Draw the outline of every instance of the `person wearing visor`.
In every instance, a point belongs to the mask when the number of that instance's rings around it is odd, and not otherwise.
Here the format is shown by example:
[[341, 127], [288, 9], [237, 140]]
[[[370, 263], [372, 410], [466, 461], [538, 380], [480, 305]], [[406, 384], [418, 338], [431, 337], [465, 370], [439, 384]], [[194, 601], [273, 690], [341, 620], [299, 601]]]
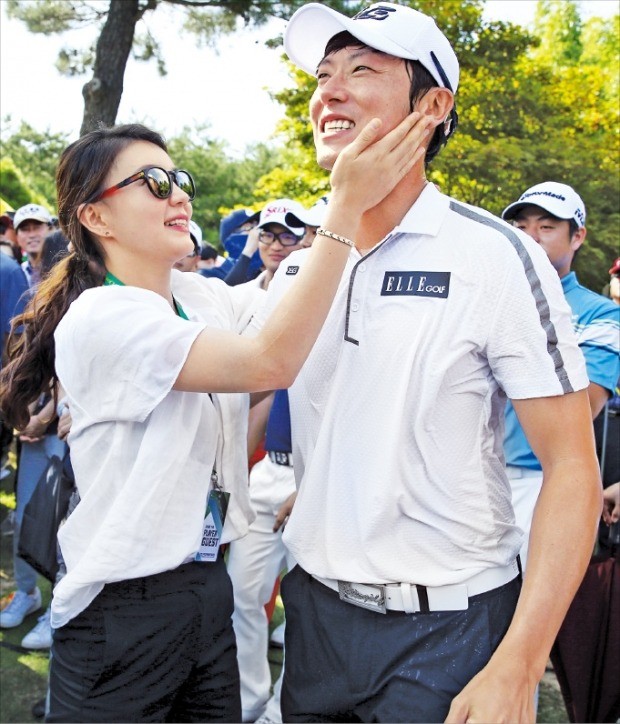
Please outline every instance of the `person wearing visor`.
[[[282, 538], [298, 564], [282, 581], [281, 591], [286, 613], [285, 664], [281, 701], [284, 721], [484, 722], [534, 721], [534, 690], [545, 669], [551, 645], [588, 562], [602, 502], [586, 389], [588, 381], [558, 277], [535, 240], [485, 211], [447, 197], [425, 178], [425, 168], [455, 130], [459, 63], [449, 42], [431, 17], [401, 4], [375, 3], [352, 18], [312, 2], [299, 8], [287, 25], [283, 44], [291, 62], [317, 78], [309, 113], [319, 166], [331, 170], [359, 139], [370, 117], [379, 116], [386, 133], [413, 110], [430, 117], [432, 132], [423, 141], [426, 153], [383, 200], [364, 214], [328, 319], [289, 392], [294, 470], [299, 493]], [[541, 463], [545, 478], [532, 529], [528, 575], [521, 588], [518, 557], [523, 535], [515, 523], [502, 451], [505, 398], [510, 399]], [[263, 318], [301, 274], [313, 251], [299, 250], [282, 263], [270, 287]]]
[[238, 668], [232, 622], [233, 596], [220, 545], [245, 534], [252, 519], [247, 482], [247, 426], [249, 395], [289, 386], [309, 352], [328, 311], [360, 220], [402, 177], [416, 161], [427, 120], [414, 113], [375, 143], [380, 122], [374, 119], [331, 173], [334, 189], [325, 224], [331, 236], [316, 241], [312, 250], [314, 262], [257, 336], [241, 336], [254, 309], [255, 290], [234, 289], [219, 281], [173, 270], [174, 263], [194, 249], [189, 226], [196, 189], [190, 172], [175, 167], [160, 135], [137, 123], [89, 132], [64, 150], [56, 173], [59, 220], [73, 250], [55, 266], [18, 322], [25, 328], [0, 376], [0, 414], [19, 430], [28, 422], [28, 404], [60, 380], [73, 419], [68, 439], [80, 501], [59, 530], [58, 541], [67, 572], [54, 587], [51, 609], [52, 642], [47, 721], [233, 721], [241, 721]]

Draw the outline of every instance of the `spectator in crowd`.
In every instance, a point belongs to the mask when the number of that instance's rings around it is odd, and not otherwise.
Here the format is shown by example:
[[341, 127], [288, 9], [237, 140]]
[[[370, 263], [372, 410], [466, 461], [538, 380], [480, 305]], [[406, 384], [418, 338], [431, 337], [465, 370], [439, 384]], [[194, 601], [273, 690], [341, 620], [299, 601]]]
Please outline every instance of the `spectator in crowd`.
[[317, 231], [321, 224], [325, 213], [328, 201], [328, 196], [323, 196], [317, 201], [309, 209], [305, 209], [297, 215], [293, 212], [287, 213], [286, 221], [289, 226], [298, 226], [303, 225], [305, 228], [305, 233], [302, 242], [302, 246], [307, 247], [311, 246]]
[[69, 253], [68, 245], [69, 241], [62, 231], [58, 230], [54, 230], [45, 237], [41, 253], [41, 264], [40, 266], [41, 274], [42, 279], [50, 272], [54, 265]]
[[[557, 274], [533, 239], [486, 212], [442, 195], [425, 177], [425, 168], [456, 127], [454, 98], [459, 76], [458, 59], [432, 18], [406, 6], [380, 2], [349, 18], [321, 4], [302, 5], [286, 26], [284, 45], [290, 60], [318, 79], [309, 110], [319, 165], [330, 170], [352, 146], [370, 117], [380, 114], [384, 133], [413, 109], [432, 116], [433, 133], [425, 139], [426, 155], [381, 202], [363, 215], [347, 267], [326, 322], [289, 393], [298, 497], [282, 538], [298, 564], [283, 579], [281, 591], [286, 613], [286, 661], [281, 700], [284, 721], [534, 721], [533, 692], [544, 671], [553, 641], [590, 558], [601, 498], [586, 390], [588, 380]], [[517, 560], [523, 536], [515, 524], [502, 454], [504, 401], [510, 397], [546, 473], [532, 531], [530, 565], [521, 590]], [[300, 250], [287, 259], [273, 279], [263, 317], [296, 281], [314, 251]]]
[[[263, 212], [270, 207], [288, 209], [281, 221], [291, 232], [297, 235], [303, 232], [303, 237], [299, 245], [303, 247], [311, 246], [318, 224], [314, 224], [321, 216], [325, 201], [321, 200], [310, 210], [306, 210], [299, 202], [286, 198], [269, 201], [263, 209], [259, 218], [259, 226], [263, 217]], [[265, 270], [263, 254], [260, 252], [259, 235], [255, 226], [248, 234], [244, 245], [231, 272], [226, 276], [225, 281], [232, 286], [249, 280], [256, 277], [254, 260], [258, 257], [258, 267], [261, 272]], [[303, 216], [308, 222], [302, 220]], [[264, 280], [264, 274], [260, 274]]]
[[[218, 263], [209, 269], [203, 270], [202, 275], [208, 277], [214, 276], [223, 279], [231, 272], [244, 245], [250, 230], [255, 227], [258, 221], [259, 212], [254, 212], [249, 209], [236, 209], [220, 220], [220, 243], [226, 251], [227, 255], [221, 262], [218, 258]], [[260, 270], [259, 262], [255, 260], [252, 270], [254, 278]], [[242, 279], [243, 283], [249, 279]]]
[[[572, 322], [578, 342], [585, 359], [589, 382], [588, 393], [592, 419], [599, 415], [616, 386], [620, 375], [620, 308], [603, 296], [580, 285], [575, 272], [571, 270], [573, 260], [586, 239], [586, 210], [583, 201], [573, 188], [565, 184], [547, 181], [528, 188], [520, 197], [503, 211], [502, 217], [532, 237], [543, 249], [560, 278], [564, 295], [572, 311]], [[517, 525], [524, 531], [524, 541], [521, 551], [521, 562], [525, 569], [527, 563], [529, 539], [535, 505], [543, 483], [543, 469], [525, 435], [513, 406], [509, 404], [506, 411], [506, 429], [504, 447]]]
[[204, 270], [208, 270], [217, 266], [218, 264], [219, 255], [217, 249], [212, 245], [203, 241], [199, 260], [197, 265], [199, 274]]
[[[0, 332], [1, 336], [0, 363], [0, 371], [7, 358], [7, 344], [13, 318], [23, 312], [28, 294], [28, 285], [24, 274], [16, 260], [1, 252], [0, 257]], [[11, 426], [6, 424], [0, 414], [0, 471], [1, 479], [11, 474], [7, 467], [9, 447], [13, 438], [13, 431]], [[7, 524], [10, 530], [14, 527], [14, 513]]]
[[374, 144], [380, 122], [370, 122], [332, 171], [333, 190], [326, 222], [333, 236], [314, 243], [311, 262], [281, 309], [275, 311], [257, 337], [240, 337], [252, 309], [243, 301], [257, 296], [172, 270], [173, 262], [192, 249], [188, 228], [195, 188], [191, 174], [174, 166], [161, 136], [138, 124], [101, 129], [84, 135], [63, 152], [56, 175], [61, 224], [74, 249], [47, 278], [23, 316], [25, 340], [0, 377], [0, 408], [19, 430], [27, 421], [26, 404], [58, 378], [64, 387], [73, 420], [70, 434], [71, 460], [81, 501], [58, 532], [67, 573], [55, 587], [52, 603], [53, 640], [48, 721], [240, 720], [238, 671], [232, 624], [232, 591], [219, 545], [245, 533], [252, 516], [247, 488], [246, 449], [248, 393], [288, 386], [309, 352], [323, 322], [345, 264], [360, 218], [392, 188], [416, 160], [428, 120], [412, 113], [390, 133]]
[[266, 290], [281, 261], [289, 255], [295, 248], [301, 248], [305, 229], [301, 222], [296, 222], [299, 226], [287, 226], [286, 221], [286, 215], [293, 209], [304, 209], [300, 205], [289, 199], [278, 199], [269, 202], [264, 206], [260, 213], [258, 226], [250, 230], [243, 250], [231, 272], [226, 276], [225, 281], [232, 286], [247, 281], [251, 275], [250, 270], [251, 260], [258, 251], [261, 272], [256, 278], [260, 287]]
[[[57, 437], [57, 419], [54, 397], [49, 390], [40, 395], [38, 400], [30, 406], [29, 420], [18, 436], [20, 443], [17, 470], [16, 507], [13, 519], [13, 562], [16, 590], [7, 607], [0, 612], [0, 628], [13, 628], [21, 625], [25, 618], [41, 609], [41, 592], [37, 585], [37, 572], [17, 554], [24, 511], [40, 478], [46, 470], [53, 455], [64, 456], [65, 443]], [[47, 234], [37, 258], [40, 277], [44, 278], [54, 264], [66, 250], [67, 240], [61, 232], [57, 231]], [[21, 646], [27, 649], [45, 649], [51, 647], [51, 631], [48, 608], [40, 617], [35, 627], [22, 638]], [[28, 298], [28, 283], [22, 270], [16, 263], [11, 275], [19, 301], [12, 316], [23, 313], [25, 303]], [[3, 266], [10, 260], [2, 255], [0, 262]], [[3, 328], [8, 335], [9, 329], [5, 328], [3, 320]], [[2, 295], [5, 287], [3, 278]]]
[[620, 520], [620, 482], [616, 482], [604, 490], [604, 503], [603, 518], [606, 525], [617, 524]]
[[13, 220], [14, 212], [8, 212], [0, 216], [0, 252], [12, 257], [17, 263], [21, 264], [22, 260], [21, 256], [21, 251], [17, 243], [17, 239], [13, 224]]
[[0, 364], [0, 370], [6, 359], [7, 342], [11, 328], [12, 319], [23, 312], [28, 297], [28, 284], [25, 276], [18, 263], [8, 255], [2, 254], [0, 258], [0, 327], [2, 338]]
[[202, 231], [196, 223], [190, 220], [189, 225], [189, 229], [190, 237], [193, 243], [194, 247], [192, 251], [174, 263], [173, 268], [183, 272], [196, 272], [198, 268], [198, 262], [200, 258], [202, 238]]
[[[235, 603], [233, 619], [237, 643], [241, 689], [242, 721], [281, 721], [280, 704], [281, 676], [270, 700], [271, 679], [268, 658], [268, 621], [264, 607], [270, 599], [275, 581], [284, 568], [291, 569], [295, 563], [282, 542], [281, 530], [274, 530], [276, 516], [282, 506], [295, 491], [292, 457], [289, 407], [286, 389], [275, 392], [272, 406], [262, 403], [258, 408], [264, 415], [252, 413], [249, 437], [262, 438], [266, 434], [264, 446], [267, 454], [253, 466], [250, 475], [250, 499], [256, 516], [245, 537], [231, 543], [227, 565], [233, 584]], [[260, 214], [258, 227], [250, 231], [249, 238], [256, 237], [263, 270], [256, 279], [248, 283], [266, 291], [280, 265], [294, 250], [302, 248], [305, 232], [304, 224], [294, 216], [290, 222], [291, 210], [301, 213], [303, 207], [288, 199], [277, 199], [266, 204]], [[251, 254], [243, 257], [249, 261]]]
[[23, 262], [22, 267], [26, 275], [31, 290], [35, 289], [40, 281], [41, 273], [40, 274], [41, 252], [44, 240], [50, 230], [52, 219], [50, 212], [43, 206], [35, 204], [27, 204], [16, 211], [14, 219], [14, 225], [17, 235], [17, 240], [20, 247], [27, 256], [27, 260]]

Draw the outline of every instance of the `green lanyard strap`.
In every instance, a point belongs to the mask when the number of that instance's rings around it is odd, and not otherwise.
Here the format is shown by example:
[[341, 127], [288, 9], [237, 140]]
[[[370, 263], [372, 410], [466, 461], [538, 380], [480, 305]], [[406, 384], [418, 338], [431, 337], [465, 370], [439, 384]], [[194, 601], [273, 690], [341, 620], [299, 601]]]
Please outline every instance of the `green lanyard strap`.
[[[116, 285], [121, 286], [126, 286], [123, 282], [111, 273], [112, 272], [107, 271], [103, 284], [106, 286]], [[174, 308], [176, 315], [185, 320], [190, 320], [179, 302], [173, 296], [172, 299]]]

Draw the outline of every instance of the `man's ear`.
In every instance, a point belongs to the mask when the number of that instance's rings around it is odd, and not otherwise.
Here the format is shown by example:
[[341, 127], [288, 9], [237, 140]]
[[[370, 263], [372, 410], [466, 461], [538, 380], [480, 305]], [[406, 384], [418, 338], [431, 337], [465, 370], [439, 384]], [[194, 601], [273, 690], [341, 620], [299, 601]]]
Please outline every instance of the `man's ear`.
[[586, 237], [587, 231], [585, 227], [581, 227], [576, 230], [572, 236], [570, 241], [571, 249], [575, 252], [581, 247], [584, 242]]
[[434, 87], [427, 91], [414, 109], [424, 114], [433, 118], [432, 126], [436, 127], [450, 120], [450, 113], [454, 104], [454, 96], [452, 92], [446, 88], [440, 87]]
[[78, 218], [88, 231], [100, 238], [110, 237], [111, 233], [110, 228], [107, 222], [107, 216], [102, 208], [96, 204], [90, 203], [82, 205], [78, 210]]

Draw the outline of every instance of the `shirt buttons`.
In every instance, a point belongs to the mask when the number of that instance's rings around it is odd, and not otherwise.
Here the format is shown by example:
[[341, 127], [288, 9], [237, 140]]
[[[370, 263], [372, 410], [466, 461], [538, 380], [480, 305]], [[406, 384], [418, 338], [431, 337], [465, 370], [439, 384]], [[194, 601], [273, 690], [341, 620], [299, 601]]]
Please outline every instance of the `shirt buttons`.
[[365, 272], [367, 268], [366, 264], [364, 263], [363, 263], [358, 266], [358, 271], [361, 272]]
[[359, 310], [359, 303], [357, 302], [353, 302], [351, 305], [351, 310], [355, 312]]

